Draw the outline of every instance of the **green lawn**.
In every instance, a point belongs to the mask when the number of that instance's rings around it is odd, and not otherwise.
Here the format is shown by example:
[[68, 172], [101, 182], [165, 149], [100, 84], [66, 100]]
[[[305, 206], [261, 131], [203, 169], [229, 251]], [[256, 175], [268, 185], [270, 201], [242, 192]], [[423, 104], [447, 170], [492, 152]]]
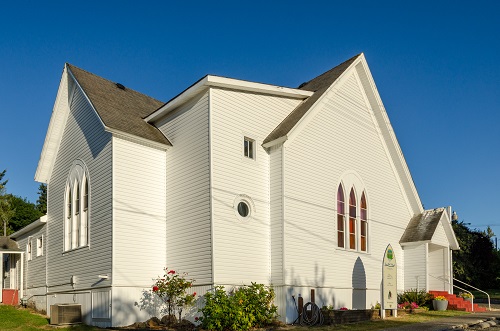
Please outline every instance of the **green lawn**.
[[[0, 330], [5, 331], [15, 330], [20, 331], [52, 330], [63, 331], [101, 331], [104, 329], [82, 325], [55, 329], [49, 326], [47, 318], [41, 315], [35, 314], [27, 309], [20, 309], [10, 306], [4, 305], [0, 305]], [[403, 316], [395, 318], [389, 318], [385, 320], [377, 320], [359, 323], [348, 324], [339, 326], [307, 327], [285, 327], [284, 330], [303, 331], [310, 330], [319, 331], [342, 330], [360, 331], [367, 330], [379, 330], [387, 328], [417, 323], [425, 322], [445, 317], [450, 317], [469, 313], [454, 311], [446, 311], [442, 312], [432, 311], [428, 312]]]
[[29, 309], [19, 309], [12, 306], [4, 305], [0, 305], [0, 330], [5, 331], [11, 330], [20, 331], [52, 330], [62, 331], [66, 330], [77, 331], [91, 331], [104, 330], [97, 328], [82, 325], [64, 328], [59, 328], [55, 329], [49, 326], [49, 322], [46, 317], [37, 314], [33, 314]]

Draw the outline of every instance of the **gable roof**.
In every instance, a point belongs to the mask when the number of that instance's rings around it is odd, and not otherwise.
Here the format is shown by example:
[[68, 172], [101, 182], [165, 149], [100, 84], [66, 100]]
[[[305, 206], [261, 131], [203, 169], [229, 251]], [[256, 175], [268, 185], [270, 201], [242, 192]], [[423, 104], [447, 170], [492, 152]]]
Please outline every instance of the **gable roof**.
[[314, 92], [313, 95], [308, 98], [294, 109], [264, 140], [263, 144], [273, 141], [287, 135], [300, 120], [327, 90], [350, 66], [356, 59], [362, 55], [361, 53], [355, 56], [354, 56], [330, 70], [299, 86], [299, 89]]
[[110, 129], [130, 134], [155, 142], [172, 146], [169, 140], [163, 135], [159, 129], [142, 119], [163, 105], [164, 103], [148, 96], [88, 72], [70, 64], [66, 64], [69, 70], [86, 95], [105, 126]]
[[432, 239], [440, 222], [443, 226], [448, 239], [449, 244], [452, 249], [459, 249], [458, 244], [450, 223], [447, 217], [447, 214], [445, 208], [438, 208], [430, 210], [426, 210], [412, 217], [400, 240], [400, 244], [405, 244], [423, 242], [430, 242]]

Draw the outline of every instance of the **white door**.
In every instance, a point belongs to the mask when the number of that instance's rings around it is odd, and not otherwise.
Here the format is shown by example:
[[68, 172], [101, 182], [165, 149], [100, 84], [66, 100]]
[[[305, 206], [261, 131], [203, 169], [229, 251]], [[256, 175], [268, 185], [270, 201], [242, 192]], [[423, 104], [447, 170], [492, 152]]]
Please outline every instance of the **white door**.
[[17, 255], [13, 254], [10, 254], [10, 289], [18, 289], [18, 274], [17, 269], [18, 263], [18, 259]]

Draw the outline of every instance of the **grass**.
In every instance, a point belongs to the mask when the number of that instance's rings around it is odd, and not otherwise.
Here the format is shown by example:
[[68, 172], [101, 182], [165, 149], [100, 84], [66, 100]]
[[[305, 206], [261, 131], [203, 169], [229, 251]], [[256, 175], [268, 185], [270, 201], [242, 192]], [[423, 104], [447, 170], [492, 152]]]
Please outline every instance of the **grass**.
[[[309, 327], [286, 327], [285, 330], [302, 331], [310, 330], [319, 331], [342, 330], [360, 331], [367, 330], [378, 330], [405, 325], [430, 321], [441, 318], [469, 314], [465, 312], [453, 311], [429, 311], [424, 313], [414, 314], [410, 314], [395, 318], [390, 318], [383, 320], [378, 320], [356, 323], [335, 326]], [[79, 325], [63, 328], [59, 328], [55, 329], [49, 326], [48, 319], [44, 316], [34, 313], [28, 309], [21, 309], [5, 305], [0, 305], [0, 330], [11, 331], [9, 330], [20, 331], [54, 330], [61, 331], [103, 331], [103, 329], [84, 325]]]
[[47, 318], [41, 315], [33, 313], [32, 310], [19, 308], [7, 305], [0, 305], [0, 330], [5, 331], [26, 331], [49, 330], [66, 331], [64, 330], [79, 331], [102, 331], [103, 329], [82, 325], [55, 329], [49, 326], [49, 322]]

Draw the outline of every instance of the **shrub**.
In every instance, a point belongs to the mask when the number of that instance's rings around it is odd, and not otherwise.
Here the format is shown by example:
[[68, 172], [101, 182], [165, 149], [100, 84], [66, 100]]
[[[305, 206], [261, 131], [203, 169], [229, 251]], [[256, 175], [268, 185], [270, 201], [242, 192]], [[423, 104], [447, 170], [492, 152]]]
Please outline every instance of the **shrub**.
[[179, 317], [179, 321], [181, 320], [182, 312], [184, 307], [187, 307], [193, 304], [195, 300], [196, 292], [193, 294], [186, 294], [187, 290], [192, 287], [194, 280], [187, 279], [187, 273], [180, 274], [174, 270], [169, 270], [165, 267], [165, 274], [162, 278], [158, 277], [151, 290], [158, 295], [167, 304], [168, 310], [168, 315], [173, 316], [175, 310], [177, 310]]
[[411, 289], [399, 294], [398, 295], [398, 302], [399, 304], [410, 303], [414, 303], [420, 307], [431, 307], [432, 303], [433, 295], [429, 293], [428, 293], [424, 290], [417, 291], [416, 289]]
[[214, 290], [205, 294], [205, 305], [201, 310], [203, 316], [198, 319], [201, 323], [202, 328], [210, 330], [247, 330], [254, 327], [260, 327], [271, 324], [277, 318], [277, 308], [273, 303], [275, 295], [274, 290], [261, 284], [252, 283], [250, 286], [245, 286], [235, 289], [227, 293], [223, 286], [216, 286]]

